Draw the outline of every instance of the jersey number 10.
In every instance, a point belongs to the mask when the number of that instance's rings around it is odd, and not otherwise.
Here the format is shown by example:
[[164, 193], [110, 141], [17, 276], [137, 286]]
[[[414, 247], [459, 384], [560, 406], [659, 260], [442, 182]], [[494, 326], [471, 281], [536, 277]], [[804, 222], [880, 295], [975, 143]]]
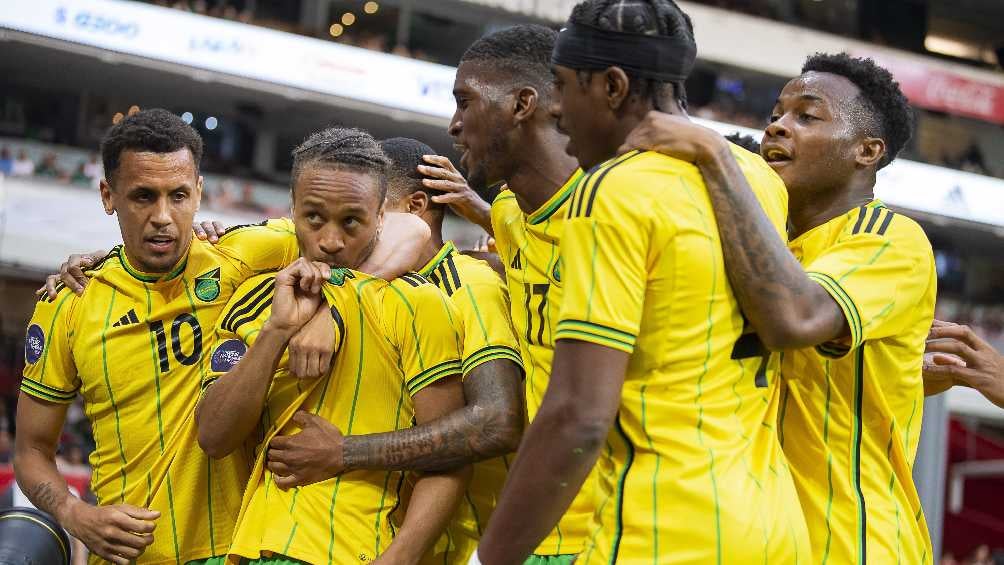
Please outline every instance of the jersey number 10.
[[[198, 319], [188, 313], [184, 313], [175, 318], [171, 326], [171, 350], [176, 361], [183, 365], [193, 365], [199, 361], [202, 351], [202, 332]], [[164, 322], [160, 320], [148, 321], [148, 326], [156, 339], [160, 371], [162, 373], [168, 372], [170, 368], [167, 340]], [[190, 354], [186, 354], [182, 349], [181, 330], [182, 326], [189, 326], [192, 333], [193, 348]]]

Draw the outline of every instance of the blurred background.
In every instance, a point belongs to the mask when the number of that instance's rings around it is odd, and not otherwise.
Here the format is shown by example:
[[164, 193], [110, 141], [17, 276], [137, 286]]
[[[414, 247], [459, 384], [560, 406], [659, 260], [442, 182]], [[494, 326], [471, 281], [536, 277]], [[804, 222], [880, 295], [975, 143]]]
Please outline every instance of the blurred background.
[[[335, 124], [366, 128], [378, 138], [409, 135], [455, 159], [446, 127], [453, 110], [453, 69], [467, 46], [481, 35], [516, 23], [532, 22], [559, 27], [575, 3], [571, 0], [156, 0], [5, 0], [0, 11], [0, 494], [10, 486], [14, 407], [23, 360], [23, 334], [34, 304], [33, 291], [70, 253], [110, 247], [119, 239], [116, 221], [102, 213], [96, 187], [103, 173], [97, 147], [114, 114], [132, 106], [170, 108], [199, 131], [207, 144], [202, 166], [206, 181], [200, 217], [233, 225], [288, 213], [290, 150], [312, 131]], [[691, 114], [725, 134], [741, 131], [759, 138], [777, 94], [810, 53], [843, 51], [873, 58], [894, 72], [919, 116], [916, 134], [899, 161], [881, 172], [877, 196], [923, 224], [935, 248], [939, 285], [938, 318], [969, 324], [1000, 350], [1004, 348], [1004, 3], [999, 0], [712, 0], [678, 2], [694, 19], [700, 59], [687, 87]], [[938, 555], [947, 563], [1004, 563], [1004, 414], [970, 390], [955, 390], [927, 402], [922, 444], [915, 470]], [[86, 494], [88, 474], [87, 457], [94, 444], [82, 409], [73, 406], [59, 456], [71, 484]], [[477, 239], [477, 230], [452, 217], [447, 229], [462, 247]]]

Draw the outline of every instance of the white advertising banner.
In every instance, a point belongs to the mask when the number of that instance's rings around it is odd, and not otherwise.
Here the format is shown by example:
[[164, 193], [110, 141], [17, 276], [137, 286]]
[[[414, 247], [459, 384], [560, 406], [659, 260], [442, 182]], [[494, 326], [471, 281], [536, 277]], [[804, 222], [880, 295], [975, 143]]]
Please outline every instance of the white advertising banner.
[[400, 57], [312, 38], [136, 2], [113, 0], [4, 0], [0, 9], [0, 27], [147, 58], [328, 94], [441, 118], [448, 118], [454, 111], [452, 92], [454, 68]]
[[[439, 118], [450, 118], [455, 107], [452, 95], [453, 68], [253, 26], [130, 1], [114, 0], [1, 0], [0, 28], [7, 28], [114, 51], [371, 103]], [[880, 171], [876, 193], [889, 204], [943, 216], [1004, 227], [1004, 180], [901, 160]], [[697, 120], [725, 134], [741, 130], [759, 140], [763, 132], [720, 123]]]

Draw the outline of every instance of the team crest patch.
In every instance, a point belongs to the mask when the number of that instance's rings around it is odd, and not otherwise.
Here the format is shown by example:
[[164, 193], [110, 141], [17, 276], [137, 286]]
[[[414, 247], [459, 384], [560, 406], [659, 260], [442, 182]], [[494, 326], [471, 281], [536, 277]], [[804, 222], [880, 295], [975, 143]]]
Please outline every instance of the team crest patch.
[[41, 358], [44, 348], [44, 334], [40, 326], [33, 324], [28, 328], [25, 343], [25, 358], [27, 363], [34, 364]]
[[328, 282], [336, 286], [342, 286], [346, 279], [355, 278], [354, 274], [349, 269], [341, 268], [332, 268]]
[[215, 350], [211, 359], [211, 370], [214, 372], [228, 372], [240, 361], [247, 350], [246, 346], [241, 340], [235, 339], [230, 339], [220, 344]]
[[560, 257], [555, 263], [552, 272], [552, 278], [557, 282], [561, 282], [561, 273], [560, 271], [561, 261]]
[[210, 302], [218, 298], [221, 290], [220, 283], [220, 274], [221, 270], [218, 266], [216, 269], [196, 277], [195, 282], [195, 293], [198, 298], [205, 302]]

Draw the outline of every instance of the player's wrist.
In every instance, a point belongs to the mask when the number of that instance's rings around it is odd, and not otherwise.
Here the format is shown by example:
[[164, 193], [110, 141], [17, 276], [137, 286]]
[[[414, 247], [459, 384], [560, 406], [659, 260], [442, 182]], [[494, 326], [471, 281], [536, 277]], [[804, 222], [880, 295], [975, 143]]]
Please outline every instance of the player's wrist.
[[299, 330], [300, 326], [288, 323], [278, 320], [274, 317], [270, 317], [263, 326], [261, 331], [262, 337], [269, 336], [279, 339], [284, 343], [288, 343]]

